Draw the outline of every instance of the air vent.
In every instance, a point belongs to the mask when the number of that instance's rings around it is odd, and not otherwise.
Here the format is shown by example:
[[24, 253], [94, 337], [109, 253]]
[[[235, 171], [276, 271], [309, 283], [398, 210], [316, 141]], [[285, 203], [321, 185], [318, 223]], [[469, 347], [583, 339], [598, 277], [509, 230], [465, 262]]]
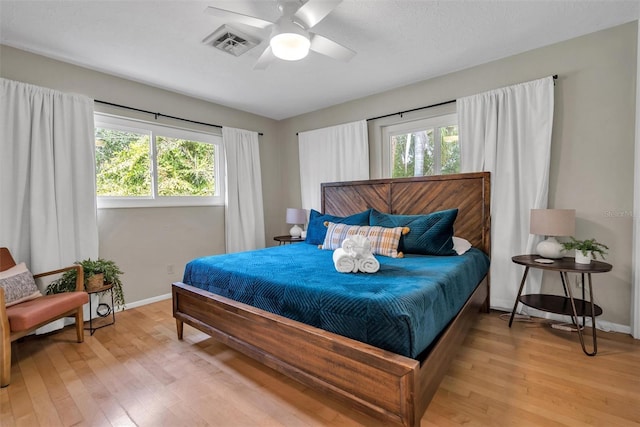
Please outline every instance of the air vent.
[[261, 42], [228, 25], [223, 25], [207, 37], [201, 41], [205, 44], [210, 45], [222, 51], [238, 57]]

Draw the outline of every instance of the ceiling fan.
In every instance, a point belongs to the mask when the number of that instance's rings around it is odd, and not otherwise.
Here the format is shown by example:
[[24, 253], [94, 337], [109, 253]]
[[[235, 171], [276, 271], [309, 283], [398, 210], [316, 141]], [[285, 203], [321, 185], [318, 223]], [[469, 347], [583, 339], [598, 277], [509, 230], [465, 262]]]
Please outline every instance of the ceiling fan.
[[336, 8], [343, 0], [309, 0], [305, 2], [301, 0], [278, 0], [277, 4], [282, 16], [277, 21], [273, 22], [231, 11], [214, 7], [208, 7], [205, 12], [214, 16], [261, 29], [271, 29], [269, 44], [255, 64], [254, 69], [264, 70], [277, 58], [292, 61], [298, 60], [307, 56], [309, 50], [346, 62], [355, 56], [356, 52], [323, 36], [308, 31], [317, 24]]

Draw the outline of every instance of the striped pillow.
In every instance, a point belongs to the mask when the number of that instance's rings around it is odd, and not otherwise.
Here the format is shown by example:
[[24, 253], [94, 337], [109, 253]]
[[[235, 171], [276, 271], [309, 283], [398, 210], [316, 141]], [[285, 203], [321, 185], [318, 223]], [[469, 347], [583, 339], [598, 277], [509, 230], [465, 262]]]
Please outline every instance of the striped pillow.
[[334, 250], [340, 248], [344, 240], [349, 237], [355, 235], [361, 235], [367, 237], [371, 244], [371, 250], [373, 254], [377, 254], [394, 258], [403, 258], [403, 253], [397, 251], [401, 235], [409, 232], [409, 227], [397, 227], [389, 228], [377, 226], [362, 226], [342, 224], [327, 222], [327, 231], [323, 245], [320, 247], [323, 249]]

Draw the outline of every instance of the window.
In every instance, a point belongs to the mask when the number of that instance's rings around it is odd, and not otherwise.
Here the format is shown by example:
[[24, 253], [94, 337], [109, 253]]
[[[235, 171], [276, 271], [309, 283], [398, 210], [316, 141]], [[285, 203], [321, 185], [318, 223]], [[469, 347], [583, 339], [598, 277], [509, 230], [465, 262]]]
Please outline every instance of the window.
[[98, 207], [127, 207], [217, 205], [224, 203], [224, 179], [221, 136], [110, 116], [95, 115], [96, 171], [96, 188], [98, 199]]
[[383, 128], [383, 139], [387, 152], [385, 164], [388, 169], [384, 175], [392, 177], [406, 177], [460, 173], [460, 152], [456, 113], [447, 115], [387, 126]]

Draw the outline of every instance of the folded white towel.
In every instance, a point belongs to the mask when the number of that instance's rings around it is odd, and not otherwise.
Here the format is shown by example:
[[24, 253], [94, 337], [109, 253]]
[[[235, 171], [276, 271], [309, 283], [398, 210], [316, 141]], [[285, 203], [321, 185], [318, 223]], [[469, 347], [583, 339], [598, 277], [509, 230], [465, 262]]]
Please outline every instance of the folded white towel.
[[378, 271], [380, 267], [379, 261], [371, 254], [368, 256], [358, 260], [358, 270], [362, 272], [369, 273], [374, 273]]
[[347, 238], [343, 241], [341, 246], [344, 251], [348, 254], [357, 258], [364, 258], [372, 254], [371, 249], [371, 243], [367, 237], [360, 235], [354, 235]]
[[338, 247], [333, 253], [333, 259], [334, 265], [337, 271], [342, 273], [357, 272], [358, 270], [358, 266], [356, 258], [346, 253], [344, 249]]

